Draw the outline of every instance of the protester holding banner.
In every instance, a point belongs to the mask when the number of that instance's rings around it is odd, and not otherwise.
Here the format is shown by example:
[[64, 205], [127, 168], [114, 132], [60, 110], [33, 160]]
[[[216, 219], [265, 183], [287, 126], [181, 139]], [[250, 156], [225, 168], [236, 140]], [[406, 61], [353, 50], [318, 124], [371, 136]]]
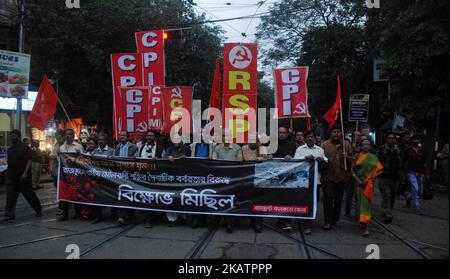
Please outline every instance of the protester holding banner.
[[[261, 150], [260, 148], [261, 146], [258, 139], [256, 137], [256, 142], [254, 143], [250, 143], [242, 147], [241, 152], [239, 152], [237, 160], [240, 161], [260, 161], [264, 160], [264, 154], [261, 154]], [[251, 217], [250, 219], [251, 225], [254, 229], [256, 233], [260, 233], [261, 231], [262, 225], [262, 218], [255, 217]]]
[[121, 131], [119, 135], [119, 143], [117, 147], [115, 149], [115, 156], [124, 157], [135, 157], [137, 152], [137, 148], [135, 144], [131, 143], [129, 140], [129, 133], [126, 131]]
[[[91, 134], [87, 140], [86, 141], [86, 153], [90, 155], [94, 155], [93, 154], [97, 148], [98, 145], [96, 136]], [[82, 205], [81, 215], [83, 219], [88, 220], [92, 219], [90, 218], [95, 218], [94, 215], [94, 207], [89, 205]]]
[[88, 141], [87, 139], [86, 152], [91, 155], [96, 151], [98, 145], [97, 138], [91, 137], [89, 137]]
[[[223, 129], [222, 134], [222, 143], [215, 146], [213, 155], [213, 159], [220, 160], [237, 161], [239, 154], [241, 150], [240, 146], [232, 143], [231, 135], [231, 131], [227, 129]], [[224, 219], [225, 226], [228, 233], [232, 233], [233, 227], [237, 222], [237, 218], [229, 216], [225, 216]]]
[[358, 221], [363, 227], [363, 236], [369, 236], [369, 224], [372, 218], [371, 207], [373, 199], [373, 188], [375, 184], [375, 179], [377, 175], [379, 175], [383, 167], [376, 155], [370, 152], [372, 148], [370, 140], [366, 139], [361, 142], [361, 152], [356, 159], [352, 168], [352, 175], [355, 181], [356, 190], [356, 194], [358, 201], [359, 220]]
[[[134, 144], [129, 141], [129, 133], [126, 131], [121, 131], [119, 134], [119, 143], [115, 150], [115, 156], [126, 158], [126, 157], [131, 158], [135, 157], [137, 152], [137, 148]], [[118, 217], [117, 221], [119, 225], [122, 226], [129, 220], [126, 219], [132, 218], [134, 214], [134, 210], [128, 209], [121, 209], [117, 211]]]
[[[331, 138], [323, 143], [322, 147], [328, 160], [327, 167], [322, 176], [324, 214], [324, 230], [330, 230], [332, 225], [336, 227], [340, 217], [343, 197], [345, 186], [349, 181], [349, 174], [352, 157], [352, 149], [350, 143], [346, 141], [342, 142], [342, 132], [340, 126], [336, 125], [331, 128], [330, 136]], [[344, 162], [345, 159], [348, 162]]]
[[[76, 142], [75, 142], [74, 138], [75, 134], [73, 129], [68, 128], [64, 131], [65, 137], [65, 142], [60, 147], [60, 153], [83, 153], [84, 151], [82, 145]], [[59, 215], [58, 221], [64, 221], [68, 219], [69, 203], [61, 201], [60, 203], [60, 207], [62, 211], [60, 217]], [[74, 204], [75, 211], [75, 215], [74, 218], [80, 218], [81, 216], [81, 206], [77, 204]]]
[[[273, 154], [273, 158], [279, 158], [289, 160], [293, 158], [295, 154], [296, 149], [295, 144], [293, 140], [289, 139], [289, 130], [285, 127], [281, 126], [278, 130], [278, 146], [277, 151]], [[278, 226], [287, 231], [291, 231], [293, 229], [290, 219], [279, 218], [278, 221]]]
[[[306, 144], [298, 147], [295, 154], [294, 159], [298, 159], [312, 161], [317, 160], [318, 164], [319, 172], [317, 179], [318, 191], [319, 194], [320, 176], [321, 170], [325, 168], [326, 164], [328, 163], [328, 159], [325, 155], [323, 149], [315, 144], [316, 140], [315, 133], [312, 131], [307, 131], [305, 135], [306, 135]], [[303, 220], [304, 229], [304, 233], [307, 235], [311, 234], [312, 230], [312, 220]], [[319, 197], [316, 198], [319, 199]]]
[[107, 141], [108, 135], [104, 133], [100, 133], [98, 136], [98, 142], [97, 140], [98, 146], [95, 150], [94, 149], [93, 155], [98, 156], [114, 156], [115, 151], [113, 147], [108, 146]]
[[7, 177], [6, 200], [4, 221], [9, 221], [15, 219], [15, 212], [17, 200], [20, 192], [25, 198], [35, 211], [38, 217], [42, 215], [42, 209], [40, 201], [32, 189], [31, 174], [31, 161], [32, 157], [30, 148], [22, 143], [20, 138], [21, 134], [19, 130], [14, 130], [10, 133], [10, 137], [12, 144], [7, 150], [7, 158], [8, 168]]
[[[163, 149], [161, 145], [156, 142], [156, 131], [150, 130], [145, 134], [146, 138], [142, 140], [143, 145], [139, 148], [138, 155], [139, 158], [153, 159], [162, 158]], [[153, 228], [152, 221], [154, 218], [155, 220], [158, 215], [156, 212], [146, 211], [146, 223], [145, 228]]]
[[[202, 136], [201, 138], [201, 142], [199, 143], [194, 142], [190, 144], [191, 152], [191, 157], [198, 158], [210, 158], [210, 160], [213, 156], [214, 150], [214, 143], [210, 142], [210, 143], [205, 142], [204, 137]], [[200, 135], [205, 135], [208, 133], [205, 129], [202, 129], [202, 134]]]
[[150, 130], [146, 133], [146, 137], [144, 142], [140, 148], [138, 150], [138, 156], [136, 157], [151, 159], [161, 158], [162, 156], [163, 149], [156, 141], [156, 132], [151, 130]]
[[[176, 159], [183, 158], [191, 156], [191, 152], [190, 148], [183, 143], [182, 140], [181, 136], [177, 134], [175, 134], [169, 139], [171, 139], [171, 143], [167, 150], [163, 156], [163, 158], [167, 158], [168, 160], [173, 162]], [[171, 212], [166, 212], [166, 216], [169, 222], [169, 226], [171, 226], [177, 222], [183, 220], [178, 218], [179, 214]], [[184, 218], [183, 214], [180, 218]]]
[[[115, 150], [107, 145], [107, 141], [108, 135], [104, 133], [100, 133], [98, 136], [98, 146], [91, 155], [98, 156], [100, 156], [109, 157], [114, 155]], [[92, 220], [92, 224], [95, 224], [101, 222], [103, 217], [102, 214], [102, 207], [98, 206], [92, 206], [93, 214], [94, 219]], [[115, 208], [111, 208], [112, 215], [116, 214], [116, 210]]]
[[384, 167], [383, 172], [379, 175], [378, 182], [378, 188], [382, 195], [382, 203], [384, 219], [385, 223], [390, 223], [393, 218], [391, 210], [394, 208], [394, 205], [398, 182], [401, 174], [401, 155], [399, 150], [396, 144], [396, 138], [394, 132], [388, 132], [386, 135], [386, 143], [382, 146], [380, 148], [377, 155], [381, 163]]
[[222, 138], [222, 143], [216, 145], [214, 149], [213, 155], [213, 159], [222, 160], [236, 161], [241, 150], [240, 146], [231, 142], [231, 138], [229, 140], [223, 131]]

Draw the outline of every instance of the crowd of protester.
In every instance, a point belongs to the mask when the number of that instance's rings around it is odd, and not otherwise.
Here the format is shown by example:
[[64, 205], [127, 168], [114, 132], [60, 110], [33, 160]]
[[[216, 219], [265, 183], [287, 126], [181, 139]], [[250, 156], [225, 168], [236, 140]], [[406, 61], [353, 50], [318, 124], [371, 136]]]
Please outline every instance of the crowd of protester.
[[[172, 161], [184, 157], [206, 158], [214, 160], [247, 161], [269, 160], [276, 158], [287, 160], [297, 159], [311, 161], [317, 161], [319, 173], [317, 198], [323, 197], [323, 230], [331, 230], [339, 226], [344, 198], [345, 195], [344, 215], [360, 224], [362, 236], [368, 236], [371, 219], [375, 187], [381, 194], [381, 204], [384, 221], [389, 224], [394, 218], [393, 210], [397, 195], [404, 196], [407, 207], [421, 215], [421, 197], [424, 187], [424, 182], [429, 178], [425, 165], [425, 155], [418, 135], [404, 134], [398, 139], [395, 133], [389, 132], [384, 135], [383, 145], [376, 148], [368, 136], [354, 130], [351, 139], [344, 139], [341, 128], [335, 125], [330, 130], [329, 139], [319, 144], [313, 131], [294, 131], [285, 127], [278, 127], [278, 147], [275, 153], [269, 154], [267, 144], [261, 144], [257, 137], [256, 142], [242, 145], [232, 143], [225, 132], [221, 143], [203, 141], [196, 143], [186, 144], [181, 141], [181, 137], [175, 140], [167, 134], [163, 134], [150, 130], [143, 134], [139, 139], [131, 140], [127, 131], [121, 131], [117, 143], [110, 143], [106, 133], [92, 134], [86, 142], [77, 142], [73, 129], [57, 130], [55, 134], [56, 141], [50, 153], [51, 165], [51, 174], [56, 188], [58, 171], [58, 154], [63, 153], [81, 153], [98, 156], [134, 157], [150, 159], [167, 159]], [[20, 131], [15, 130], [11, 132], [12, 145], [7, 150], [7, 161], [8, 165], [5, 221], [15, 219], [15, 207], [20, 192], [33, 208], [38, 216], [42, 215], [42, 208], [40, 202], [33, 189], [39, 189], [40, 159], [37, 144], [21, 140]], [[165, 213], [150, 211], [145, 211], [147, 229], [151, 228], [155, 222], [165, 218], [170, 226], [187, 222], [194, 228], [207, 225], [207, 215], [181, 214], [169, 212]], [[69, 209], [72, 204], [75, 212], [74, 218], [85, 219], [97, 224], [103, 220], [105, 208], [94, 206], [87, 206], [60, 201], [57, 214], [59, 221], [69, 220]], [[132, 222], [137, 211], [130, 209], [110, 208], [112, 218], [122, 225]], [[231, 233], [243, 218], [227, 216], [222, 219], [227, 231]], [[294, 219], [280, 218], [277, 226], [286, 231], [292, 231]], [[262, 217], [251, 217], [250, 223], [257, 233], [261, 231]], [[312, 234], [312, 223], [321, 221], [304, 220], [301, 224], [306, 234]], [[445, 150], [438, 155], [441, 161], [448, 160], [448, 143]], [[221, 222], [220, 218], [215, 217], [216, 222]]]

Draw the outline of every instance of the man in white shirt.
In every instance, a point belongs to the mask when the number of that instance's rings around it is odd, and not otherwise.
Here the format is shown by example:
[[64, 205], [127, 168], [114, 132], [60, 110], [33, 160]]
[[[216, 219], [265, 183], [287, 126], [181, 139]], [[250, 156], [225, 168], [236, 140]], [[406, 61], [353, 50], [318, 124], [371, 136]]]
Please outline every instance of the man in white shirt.
[[[82, 145], [74, 141], [74, 135], [75, 137], [74, 130], [69, 128], [64, 131], [65, 137], [65, 143], [60, 146], [59, 151], [61, 153], [77, 153], [79, 154], [84, 152]], [[58, 219], [58, 221], [64, 221], [68, 219], [69, 204], [70, 203], [61, 201], [60, 204], [61, 214]], [[75, 212], [76, 212], [74, 218], [74, 219], [81, 218], [81, 206], [78, 204], [74, 204]]]
[[[319, 173], [317, 178], [318, 188], [320, 184], [320, 169], [328, 162], [328, 158], [325, 156], [324, 151], [320, 146], [315, 145], [316, 141], [315, 135], [313, 131], [309, 131], [305, 133], [306, 140], [306, 144], [298, 147], [295, 154], [294, 159], [300, 159], [310, 161], [317, 160], [319, 167]], [[304, 228], [304, 233], [307, 235], [311, 234], [311, 225], [312, 225], [310, 220], [306, 220], [303, 222]], [[317, 193], [321, 192], [318, 189]]]

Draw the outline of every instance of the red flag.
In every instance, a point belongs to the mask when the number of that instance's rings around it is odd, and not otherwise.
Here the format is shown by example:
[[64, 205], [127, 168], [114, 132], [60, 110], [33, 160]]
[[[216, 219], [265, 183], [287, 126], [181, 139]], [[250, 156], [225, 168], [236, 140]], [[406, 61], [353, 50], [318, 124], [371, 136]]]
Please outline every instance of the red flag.
[[334, 103], [323, 117], [326, 121], [330, 124], [328, 130], [329, 130], [333, 127], [337, 120], [340, 108], [341, 102], [341, 94], [340, 79], [338, 74], [337, 79], [337, 93], [335, 103]]
[[[216, 108], [221, 111], [221, 102], [220, 85], [221, 87], [220, 80], [220, 63], [218, 58], [217, 57], [216, 62], [214, 74], [214, 78], [212, 86], [209, 104], [209, 108]], [[208, 114], [208, 119], [205, 128], [210, 128], [210, 135], [213, 135], [214, 131], [214, 127], [210, 126], [211, 125], [214, 118], [214, 116], [210, 111]]]
[[211, 92], [209, 108], [216, 108], [220, 110], [221, 106], [220, 85], [220, 63], [218, 58], [217, 57], [215, 67], [214, 78]]
[[307, 131], [311, 131], [311, 120], [310, 122], [311, 118], [312, 117], [308, 117], [307, 120]]
[[39, 88], [37, 97], [32, 110], [29, 115], [28, 122], [34, 127], [43, 130], [56, 112], [58, 97], [55, 92], [46, 75], [45, 75], [41, 83]]

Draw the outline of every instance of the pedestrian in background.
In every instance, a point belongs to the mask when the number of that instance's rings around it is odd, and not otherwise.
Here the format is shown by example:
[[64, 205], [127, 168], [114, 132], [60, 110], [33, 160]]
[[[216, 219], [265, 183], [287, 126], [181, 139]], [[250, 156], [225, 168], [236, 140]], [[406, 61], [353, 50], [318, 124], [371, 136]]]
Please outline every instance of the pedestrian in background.
[[420, 203], [419, 199], [422, 192], [423, 188], [424, 179], [428, 179], [427, 171], [425, 166], [426, 160], [424, 151], [420, 145], [420, 138], [418, 135], [414, 135], [411, 139], [411, 144], [409, 148], [405, 150], [403, 161], [403, 168], [406, 175], [406, 179], [408, 183], [409, 188], [409, 192], [406, 198], [408, 199], [412, 209], [418, 214], [421, 214], [421, 210]]
[[[58, 179], [58, 174], [59, 162], [58, 157], [60, 152], [60, 148], [64, 142], [65, 141], [64, 132], [62, 129], [57, 129], [55, 133], [55, 137], [56, 141], [50, 153], [51, 165], [51, 174], [53, 182], [55, 188], [57, 187]], [[60, 203], [59, 201], [58, 206], [57, 216], [59, 216], [62, 214], [61, 201]]]
[[41, 189], [40, 183], [40, 179], [42, 170], [42, 165], [43, 155], [40, 149], [39, 148], [39, 141], [33, 141], [31, 145], [32, 155], [32, 162], [31, 166], [32, 178], [32, 188], [35, 190]]
[[295, 144], [296, 148], [297, 148], [305, 144], [305, 136], [303, 132], [302, 131], [298, 131], [296, 134], [295, 139]]
[[382, 195], [382, 201], [383, 215], [385, 223], [391, 223], [393, 218], [392, 211], [394, 207], [395, 199], [398, 185], [401, 175], [402, 168], [401, 167], [401, 153], [399, 149], [396, 144], [396, 135], [392, 132], [388, 132], [386, 135], [386, 143], [380, 147], [377, 156], [384, 168], [382, 173], [379, 176], [377, 181], [378, 183], [378, 188]]

